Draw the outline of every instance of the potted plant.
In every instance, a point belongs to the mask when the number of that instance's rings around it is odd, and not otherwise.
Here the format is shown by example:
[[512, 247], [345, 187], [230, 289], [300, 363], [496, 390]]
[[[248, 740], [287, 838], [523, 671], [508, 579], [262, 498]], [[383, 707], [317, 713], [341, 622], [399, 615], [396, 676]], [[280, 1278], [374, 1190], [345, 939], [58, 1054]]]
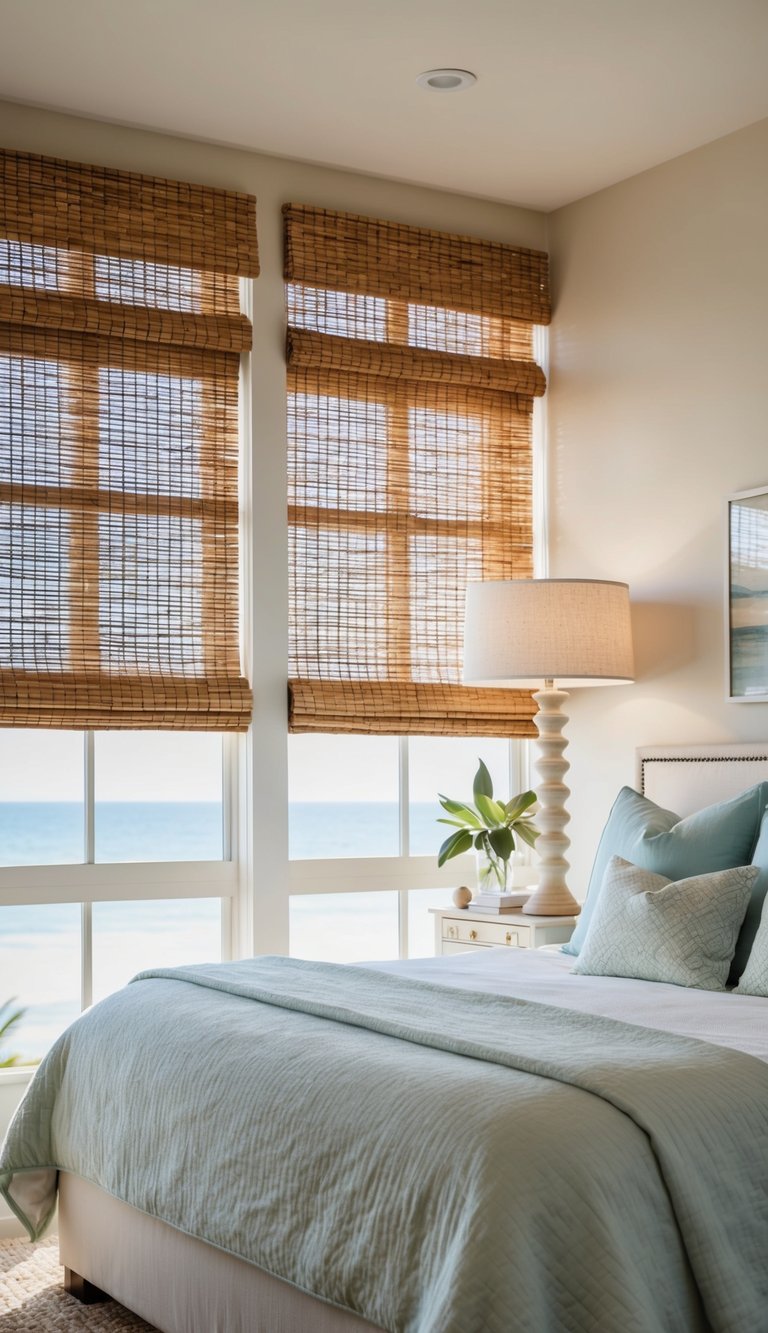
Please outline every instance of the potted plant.
[[531, 809], [537, 800], [535, 792], [529, 790], [512, 797], [506, 803], [494, 799], [492, 778], [484, 762], [479, 759], [479, 766], [473, 782], [473, 804], [459, 802], [439, 794], [439, 802], [448, 817], [439, 819], [440, 823], [453, 826], [455, 831], [448, 836], [441, 846], [438, 855], [438, 866], [474, 847], [478, 856], [478, 888], [480, 893], [504, 894], [510, 887], [510, 859], [516, 846], [515, 837], [532, 847], [540, 832], [534, 824]]

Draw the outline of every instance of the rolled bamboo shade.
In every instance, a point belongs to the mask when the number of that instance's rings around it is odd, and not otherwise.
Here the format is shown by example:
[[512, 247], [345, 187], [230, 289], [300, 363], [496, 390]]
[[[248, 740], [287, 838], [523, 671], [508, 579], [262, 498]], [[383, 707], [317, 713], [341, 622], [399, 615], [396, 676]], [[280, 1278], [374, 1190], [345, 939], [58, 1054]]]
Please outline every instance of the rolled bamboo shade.
[[315, 287], [404, 301], [420, 301], [445, 309], [546, 325], [550, 320], [548, 256], [543, 252], [366, 217], [294, 204], [284, 206], [286, 226], [285, 278]]
[[250, 346], [250, 324], [240, 315], [238, 274], [258, 273], [254, 200], [249, 196], [17, 153], [0, 152], [0, 726], [244, 730], [250, 719], [251, 693], [240, 667], [238, 613], [238, 388], [240, 353]]
[[463, 605], [468, 580], [528, 578], [532, 574], [531, 427], [533, 397], [545, 391], [544, 375], [533, 358], [533, 323], [549, 320], [546, 255], [297, 205], [285, 206], [288, 323], [290, 598], [290, 729], [295, 732], [517, 736], [536, 735], [529, 692], [468, 688], [461, 683]]
[[241, 193], [30, 154], [4, 151], [0, 168], [3, 196], [4, 236], [25, 243], [194, 269], [202, 273], [253, 276], [259, 275], [255, 197]]

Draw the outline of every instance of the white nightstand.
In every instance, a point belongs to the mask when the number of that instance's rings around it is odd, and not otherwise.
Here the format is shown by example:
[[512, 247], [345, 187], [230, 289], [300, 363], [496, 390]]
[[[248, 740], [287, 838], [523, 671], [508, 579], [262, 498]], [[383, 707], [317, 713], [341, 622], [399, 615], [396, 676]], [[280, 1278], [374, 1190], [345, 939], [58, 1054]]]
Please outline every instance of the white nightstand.
[[435, 951], [437, 955], [447, 955], [496, 946], [534, 948], [549, 944], [561, 944], [568, 941], [575, 927], [576, 918], [571, 916], [532, 916], [516, 911], [482, 914], [456, 908], [430, 910], [435, 919]]

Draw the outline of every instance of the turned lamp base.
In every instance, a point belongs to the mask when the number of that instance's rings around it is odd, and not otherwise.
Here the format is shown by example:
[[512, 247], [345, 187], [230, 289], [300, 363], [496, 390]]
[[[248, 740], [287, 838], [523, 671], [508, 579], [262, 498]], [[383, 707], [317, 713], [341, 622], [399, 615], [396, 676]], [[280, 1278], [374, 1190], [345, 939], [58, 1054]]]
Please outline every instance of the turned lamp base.
[[538, 733], [539, 756], [535, 766], [542, 780], [536, 789], [539, 805], [534, 821], [541, 831], [535, 845], [539, 860], [539, 884], [522, 909], [525, 914], [544, 916], [572, 916], [580, 913], [581, 907], [567, 887], [566, 879], [569, 863], [564, 856], [571, 842], [563, 830], [571, 818], [565, 808], [565, 802], [570, 792], [562, 780], [569, 767], [564, 755], [568, 742], [562, 732], [568, 719], [560, 707], [568, 700], [568, 692], [555, 688], [552, 680], [546, 680], [544, 689], [533, 694], [539, 710], [534, 720]]

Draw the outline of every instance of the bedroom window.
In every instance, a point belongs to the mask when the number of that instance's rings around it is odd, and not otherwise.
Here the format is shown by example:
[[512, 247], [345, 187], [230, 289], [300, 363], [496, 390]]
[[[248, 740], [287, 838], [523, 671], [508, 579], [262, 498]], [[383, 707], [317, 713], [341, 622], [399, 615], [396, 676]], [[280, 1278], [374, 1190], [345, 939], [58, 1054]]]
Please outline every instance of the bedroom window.
[[437, 871], [436, 791], [471, 789], [478, 753], [499, 770], [499, 787], [521, 789], [525, 738], [534, 734], [532, 699], [526, 691], [470, 689], [461, 683], [464, 590], [470, 580], [528, 577], [533, 573], [533, 404], [546, 385], [534, 352], [536, 328], [549, 320], [547, 257], [538, 252], [290, 203], [284, 207], [288, 384], [289, 591], [291, 951], [342, 959], [387, 956], [395, 923], [401, 952], [432, 951], [428, 907], [446, 901], [446, 888], [473, 875], [473, 862], [452, 862], [448, 873]]
[[[450, 906], [450, 889], [459, 883], [474, 883], [475, 867], [472, 856], [460, 858], [438, 871], [437, 850], [446, 833], [435, 820], [443, 814], [436, 800], [437, 792], [469, 796], [479, 755], [487, 763], [497, 791], [518, 790], [528, 785], [526, 742], [484, 738], [321, 736], [289, 736], [290, 904], [290, 950], [293, 955], [341, 962], [398, 956], [426, 956], [434, 952], [434, 929], [428, 908]], [[520, 854], [521, 876], [528, 858]]]
[[226, 954], [230, 947], [230, 908], [236, 893], [231, 792], [237, 771], [231, 733], [246, 732], [252, 695], [241, 665], [240, 380], [252, 326], [241, 312], [241, 279], [258, 275], [254, 198], [246, 194], [0, 150], [0, 833], [0, 909], [4, 922], [0, 1004], [14, 992], [28, 1012], [18, 1032], [25, 1057], [35, 1058], [77, 1008], [119, 985], [140, 966]]
[[465, 586], [472, 579], [528, 577], [532, 572], [532, 401], [545, 390], [544, 374], [533, 358], [533, 325], [548, 321], [547, 258], [543, 253], [293, 204], [284, 206], [287, 325], [291, 732], [397, 735], [531, 736], [533, 708], [529, 692], [470, 689], [461, 683], [461, 632]]
[[37, 1060], [82, 1007], [118, 988], [143, 967], [193, 961], [214, 961], [230, 952], [229, 913], [237, 875], [232, 861], [226, 860], [229, 807], [225, 777], [232, 747], [230, 738], [210, 733], [78, 732], [0, 729], [0, 939], [2, 943], [0, 1004], [14, 996], [26, 1011], [13, 1043], [24, 1060]]
[[255, 201], [248, 196], [19, 153], [0, 154], [0, 725], [78, 729], [246, 730], [250, 716], [250, 690], [240, 671], [238, 522], [239, 386], [241, 356], [251, 345], [251, 325], [239, 312], [239, 274], [256, 274]]

